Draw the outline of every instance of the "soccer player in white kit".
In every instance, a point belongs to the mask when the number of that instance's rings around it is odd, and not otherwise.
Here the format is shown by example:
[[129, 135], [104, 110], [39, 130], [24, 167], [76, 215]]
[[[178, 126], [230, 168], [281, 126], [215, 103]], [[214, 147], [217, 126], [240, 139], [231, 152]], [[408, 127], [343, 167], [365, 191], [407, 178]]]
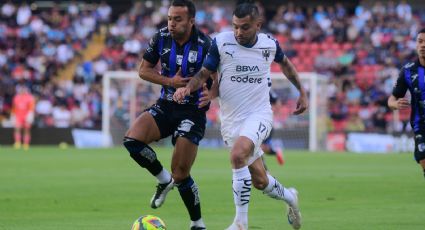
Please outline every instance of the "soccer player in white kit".
[[193, 92], [199, 89], [212, 73], [218, 71], [218, 87], [221, 121], [221, 131], [224, 141], [231, 149], [231, 162], [233, 170], [233, 177], [232, 184], [236, 214], [233, 222], [227, 230], [248, 230], [248, 207], [250, 199], [251, 184], [265, 194], [275, 199], [285, 201], [288, 206], [288, 220], [294, 229], [299, 229], [301, 225], [301, 215], [299, 210], [297, 190], [293, 188], [286, 188], [278, 181], [266, 172], [261, 157], [263, 153], [260, 146], [263, 141], [269, 134], [272, 128], [272, 112], [269, 100], [269, 93], [271, 85], [270, 68], [272, 61], [279, 63], [284, 74], [298, 90], [300, 94], [294, 114], [300, 114], [307, 109], [307, 95], [301, 84], [297, 73], [293, 65], [283, 53], [278, 42], [270, 36], [259, 32], [261, 24], [258, 8], [253, 3], [242, 3], [237, 6], [233, 14], [233, 32], [224, 32], [217, 35], [213, 41], [206, 59], [203, 64], [203, 68], [193, 77], [185, 87], [177, 89], [173, 97], [177, 102], [181, 102]]

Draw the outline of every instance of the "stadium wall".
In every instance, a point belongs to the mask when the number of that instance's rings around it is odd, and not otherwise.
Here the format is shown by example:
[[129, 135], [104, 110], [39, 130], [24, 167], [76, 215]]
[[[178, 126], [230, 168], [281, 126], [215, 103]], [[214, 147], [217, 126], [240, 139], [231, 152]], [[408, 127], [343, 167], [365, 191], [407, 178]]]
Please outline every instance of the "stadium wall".
[[[31, 132], [32, 136], [31, 145], [56, 145], [62, 143], [66, 143], [72, 145], [74, 144], [72, 133], [72, 128], [32, 128]], [[13, 128], [0, 128], [0, 145], [13, 145]]]

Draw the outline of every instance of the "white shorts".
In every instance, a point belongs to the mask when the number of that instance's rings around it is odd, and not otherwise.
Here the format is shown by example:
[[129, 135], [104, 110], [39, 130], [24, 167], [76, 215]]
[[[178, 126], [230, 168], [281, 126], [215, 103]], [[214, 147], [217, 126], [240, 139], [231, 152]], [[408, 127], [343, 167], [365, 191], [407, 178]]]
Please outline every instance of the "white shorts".
[[272, 117], [270, 116], [258, 114], [252, 114], [245, 119], [235, 122], [228, 126], [222, 126], [221, 131], [224, 143], [230, 148], [232, 148], [236, 140], [241, 136], [249, 138], [253, 143], [255, 147], [253, 152], [248, 160], [248, 165], [250, 165], [256, 160], [264, 154], [261, 148], [261, 145], [265, 139], [269, 136], [270, 132], [272, 129]]

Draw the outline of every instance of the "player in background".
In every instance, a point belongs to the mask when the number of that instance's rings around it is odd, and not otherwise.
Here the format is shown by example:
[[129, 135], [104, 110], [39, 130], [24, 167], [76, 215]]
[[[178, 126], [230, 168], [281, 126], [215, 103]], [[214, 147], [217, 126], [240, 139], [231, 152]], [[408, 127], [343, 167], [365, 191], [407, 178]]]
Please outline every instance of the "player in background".
[[[24, 150], [28, 150], [29, 148], [31, 137], [31, 128], [34, 118], [35, 100], [29, 89], [25, 86], [17, 86], [16, 90], [17, 94], [13, 97], [12, 106], [12, 119], [14, 122], [14, 149], [20, 149], [23, 143]], [[23, 129], [23, 135], [21, 134]]]
[[[196, 157], [199, 143], [204, 135], [208, 105], [202, 108], [198, 106], [202, 90], [195, 92], [181, 104], [174, 102], [172, 96], [177, 88], [184, 87], [193, 75], [200, 70], [211, 43], [210, 39], [194, 26], [196, 10], [194, 4], [188, 0], [175, 0], [171, 3], [168, 13], [168, 26], [159, 30], [152, 39], [144, 55], [139, 70], [140, 78], [162, 86], [161, 94], [156, 103], [141, 114], [135, 121], [125, 135], [123, 144], [135, 161], [142, 167], [147, 169], [158, 181], [157, 189], [151, 200], [151, 208], [159, 208], [164, 202], [167, 194], [175, 185], [189, 213], [190, 219], [190, 230], [206, 229], [201, 214], [200, 198], [197, 185], [189, 173]], [[172, 143], [174, 147], [171, 163], [171, 175], [160, 163], [155, 152], [149, 145], [153, 142], [167, 137], [172, 135]], [[161, 73], [158, 73], [155, 67], [160, 60], [161, 64]]]
[[224, 141], [231, 149], [230, 156], [233, 172], [232, 187], [236, 213], [233, 223], [227, 229], [234, 230], [248, 229], [248, 207], [250, 200], [251, 184], [265, 194], [272, 198], [284, 201], [288, 206], [288, 220], [294, 229], [299, 229], [301, 225], [301, 215], [299, 209], [297, 191], [293, 188], [286, 188], [265, 170], [261, 156], [263, 152], [260, 145], [269, 134], [272, 128], [272, 112], [269, 100], [269, 93], [271, 85], [270, 72], [270, 66], [273, 60], [280, 64], [283, 73], [298, 90], [300, 94], [294, 114], [300, 114], [307, 109], [307, 95], [300, 82], [296, 69], [282, 51], [278, 42], [269, 36], [259, 32], [261, 25], [259, 11], [256, 5], [251, 3], [243, 3], [238, 5], [233, 13], [233, 32], [224, 32], [217, 35], [214, 39], [202, 69], [190, 81], [186, 86], [178, 89], [174, 95], [174, 101], [183, 102], [185, 97], [198, 90], [202, 85], [214, 72], [218, 71], [219, 99], [221, 122], [221, 131]]
[[[415, 139], [415, 147], [414, 154], [415, 160], [421, 165], [425, 178], [425, 28], [418, 32], [416, 39], [416, 49], [419, 59], [413, 62], [409, 62], [402, 67], [399, 73], [399, 76], [393, 89], [392, 95], [388, 98], [388, 107], [394, 110], [411, 107], [411, 124]], [[407, 91], [409, 89], [411, 97], [410, 100], [404, 97]]]
[[[283, 152], [281, 148], [273, 146], [271, 142], [273, 134], [273, 129], [272, 129], [269, 136], [265, 139], [261, 145], [261, 147], [263, 151], [266, 155], [270, 155], [275, 156], [277, 161], [279, 165], [283, 165], [285, 162], [283, 156]], [[276, 114], [279, 110], [281, 103], [279, 99], [277, 94], [271, 89], [269, 94], [270, 96], [270, 103], [272, 108], [273, 114]], [[267, 171], [267, 167], [263, 157], [263, 159], [264, 165]]]

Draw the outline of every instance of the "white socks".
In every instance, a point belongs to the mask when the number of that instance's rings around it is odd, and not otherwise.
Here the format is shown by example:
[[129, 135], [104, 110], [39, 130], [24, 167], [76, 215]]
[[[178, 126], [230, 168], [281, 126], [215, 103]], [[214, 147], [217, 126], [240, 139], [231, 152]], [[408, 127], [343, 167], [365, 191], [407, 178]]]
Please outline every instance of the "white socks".
[[233, 179], [232, 184], [234, 201], [236, 209], [236, 213], [235, 217], [234, 222], [242, 224], [247, 230], [248, 224], [248, 210], [250, 198], [251, 186], [252, 182], [251, 179], [251, 175], [247, 166], [244, 167], [239, 169], [233, 169]]
[[265, 189], [264, 188], [263, 193], [274, 199], [283, 200], [289, 204], [293, 204], [295, 198], [294, 198], [293, 194], [276, 180], [275, 178], [268, 174], [268, 178], [269, 182]]
[[155, 176], [160, 184], [165, 184], [170, 182], [171, 178], [171, 175], [164, 167], [161, 172]]

